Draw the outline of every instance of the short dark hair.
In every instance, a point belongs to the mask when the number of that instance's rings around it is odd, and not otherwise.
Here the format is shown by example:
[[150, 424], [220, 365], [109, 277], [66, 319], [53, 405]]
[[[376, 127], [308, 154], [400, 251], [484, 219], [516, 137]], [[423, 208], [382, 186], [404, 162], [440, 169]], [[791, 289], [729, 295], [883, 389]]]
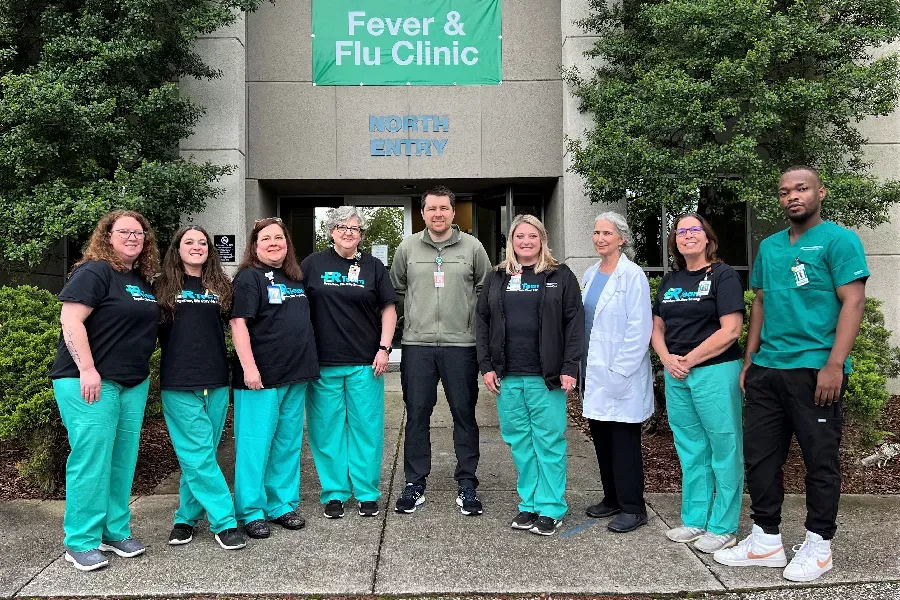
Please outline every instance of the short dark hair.
[[792, 165], [782, 171], [781, 176], [791, 172], [802, 171], [807, 171], [811, 173], [815, 176], [816, 180], [821, 187], [823, 184], [821, 176], [819, 172], [816, 168], [806, 165]]
[[456, 202], [455, 194], [447, 187], [443, 185], [439, 185], [428, 189], [421, 194], [420, 204], [421, 210], [424, 210], [426, 203], [426, 197], [430, 195], [435, 196], [448, 197], [452, 208], [455, 210]]

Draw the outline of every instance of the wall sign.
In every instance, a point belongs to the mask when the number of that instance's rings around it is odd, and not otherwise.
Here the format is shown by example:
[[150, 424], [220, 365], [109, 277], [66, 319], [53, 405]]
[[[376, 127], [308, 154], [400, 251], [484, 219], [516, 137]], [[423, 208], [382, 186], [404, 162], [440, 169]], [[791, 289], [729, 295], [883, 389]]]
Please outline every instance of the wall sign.
[[332, 0], [312, 0], [313, 85], [481, 85], [502, 83], [501, 0]]
[[393, 115], [371, 115], [369, 119], [369, 133], [399, 133], [401, 136], [390, 138], [374, 138], [370, 140], [370, 156], [442, 156], [449, 138], [423, 138], [411, 137], [411, 133], [426, 132], [449, 132], [450, 120], [448, 115], [407, 115], [403, 116]]
[[219, 254], [220, 262], [236, 262], [235, 253], [235, 235], [214, 235], [213, 238], [214, 244]]

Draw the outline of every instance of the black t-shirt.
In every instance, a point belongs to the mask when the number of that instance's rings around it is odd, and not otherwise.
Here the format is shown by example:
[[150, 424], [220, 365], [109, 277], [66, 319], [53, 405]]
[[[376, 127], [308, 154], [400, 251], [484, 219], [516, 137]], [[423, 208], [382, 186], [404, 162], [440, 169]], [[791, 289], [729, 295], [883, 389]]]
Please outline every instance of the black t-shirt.
[[520, 286], [515, 286], [512, 279], [503, 294], [503, 309], [505, 316], [505, 343], [506, 373], [510, 375], [542, 375], [540, 357], [539, 336], [540, 318], [539, 311], [541, 287], [544, 283], [544, 277], [534, 273], [533, 267], [523, 267]]
[[[743, 287], [740, 277], [733, 268], [723, 263], [716, 263], [709, 267], [694, 271], [671, 271], [662, 279], [652, 313], [662, 318], [665, 324], [665, 343], [670, 353], [683, 356], [691, 351], [720, 329], [720, 317], [737, 312], [744, 314]], [[741, 359], [740, 345], [736, 342], [721, 354], [696, 366], [700, 367]], [[703, 293], [708, 285], [708, 291]]]
[[182, 290], [175, 298], [176, 308], [173, 321], [166, 321], [160, 325], [159, 334], [161, 353], [160, 375], [161, 389], [190, 390], [228, 386], [228, 363], [221, 309], [218, 296], [211, 291], [205, 290], [199, 277], [185, 275]]
[[[319, 370], [314, 336], [310, 320], [309, 304], [301, 281], [290, 281], [281, 269], [271, 268], [247, 267], [238, 272], [233, 281], [234, 287], [232, 318], [246, 318], [248, 327], [253, 355], [265, 389], [318, 378]], [[232, 365], [232, 384], [235, 389], [247, 389], [239, 358], [235, 355]], [[270, 302], [269, 286], [278, 287], [280, 291], [274, 295], [281, 297], [281, 304]]]
[[[398, 301], [387, 270], [381, 261], [366, 253], [361, 254], [359, 260], [343, 258], [332, 248], [309, 255], [300, 266], [304, 277], [304, 285], [310, 302], [320, 364], [326, 366], [371, 364], [380, 346], [382, 309]], [[354, 265], [358, 265], [357, 281], [351, 281], [350, 270]]]
[[[84, 322], [95, 367], [103, 380], [107, 379], [127, 387], [138, 385], [149, 377], [149, 360], [155, 348], [159, 316], [159, 308], [149, 283], [133, 270], [121, 274], [105, 261], [90, 261], [81, 265], [75, 270], [58, 296], [61, 301], [83, 304], [94, 309]], [[52, 379], [80, 377], [79, 369], [72, 358], [61, 334], [50, 375]]]

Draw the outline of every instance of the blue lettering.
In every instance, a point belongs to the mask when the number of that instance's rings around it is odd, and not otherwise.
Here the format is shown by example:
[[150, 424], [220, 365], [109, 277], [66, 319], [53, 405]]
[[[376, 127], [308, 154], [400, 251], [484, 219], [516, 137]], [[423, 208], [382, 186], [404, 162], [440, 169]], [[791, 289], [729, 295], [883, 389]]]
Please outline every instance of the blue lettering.
[[434, 139], [433, 142], [435, 148], [436, 148], [438, 156], [442, 156], [445, 147], [449, 139]]
[[385, 132], [385, 120], [384, 116], [369, 116], [369, 128], [370, 132]]
[[449, 132], [449, 115], [439, 116], [433, 116], [434, 122], [434, 126], [433, 131]]
[[370, 156], [385, 156], [385, 139], [374, 139], [370, 141]]

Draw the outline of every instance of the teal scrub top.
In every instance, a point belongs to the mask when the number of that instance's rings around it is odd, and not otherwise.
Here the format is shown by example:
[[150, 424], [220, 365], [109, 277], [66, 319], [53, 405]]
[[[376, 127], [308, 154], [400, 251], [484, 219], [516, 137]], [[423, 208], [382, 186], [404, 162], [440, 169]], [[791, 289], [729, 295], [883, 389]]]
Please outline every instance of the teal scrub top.
[[[839, 314], [842, 306], [835, 289], [858, 280], [865, 280], [869, 275], [863, 246], [856, 234], [830, 221], [825, 221], [806, 232], [791, 245], [788, 230], [783, 230], [763, 240], [751, 274], [750, 287], [764, 291], [764, 314], [760, 351], [751, 359], [759, 366], [778, 369], [807, 368], [820, 369], [825, 366], [834, 343]], [[849, 356], [844, 365], [845, 374], [852, 370]]]

